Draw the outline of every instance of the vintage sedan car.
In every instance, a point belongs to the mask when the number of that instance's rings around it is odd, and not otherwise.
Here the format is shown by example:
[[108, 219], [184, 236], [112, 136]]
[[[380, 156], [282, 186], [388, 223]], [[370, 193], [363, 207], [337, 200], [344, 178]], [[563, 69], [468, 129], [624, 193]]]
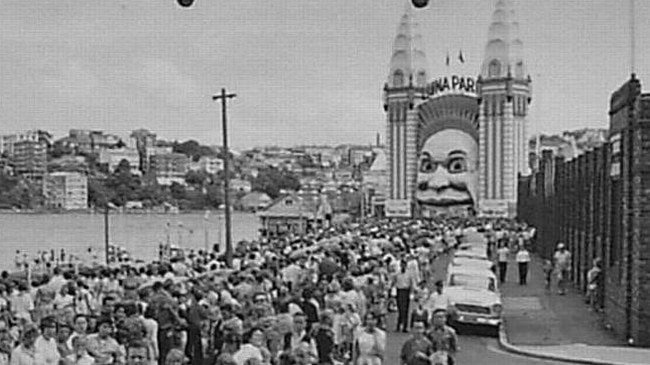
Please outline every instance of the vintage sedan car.
[[473, 247], [468, 247], [454, 251], [454, 257], [461, 257], [479, 259], [485, 260], [489, 260], [487, 253], [487, 248], [483, 247], [471, 246]]
[[499, 291], [497, 286], [498, 281], [496, 275], [488, 269], [464, 266], [456, 266], [450, 265], [447, 275], [447, 286], [445, 291], [449, 298], [450, 304], [450, 311], [453, 315], [453, 319], [452, 324], [462, 324], [498, 327], [501, 323], [501, 316], [503, 307]]
[[474, 268], [481, 269], [490, 270], [494, 272], [496, 270], [496, 266], [493, 261], [475, 258], [469, 257], [459, 257], [453, 257], [450, 263], [450, 266], [457, 266]]

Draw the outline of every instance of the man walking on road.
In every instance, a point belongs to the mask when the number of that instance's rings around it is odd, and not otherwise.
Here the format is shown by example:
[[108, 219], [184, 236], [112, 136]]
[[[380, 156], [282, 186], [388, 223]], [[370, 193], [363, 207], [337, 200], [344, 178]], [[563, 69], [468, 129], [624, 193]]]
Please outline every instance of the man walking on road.
[[571, 253], [568, 251], [563, 243], [558, 243], [557, 250], [554, 255], [554, 264], [556, 271], [558, 275], [558, 295], [566, 295], [566, 287], [569, 276], [570, 269], [571, 263]]
[[425, 322], [419, 320], [412, 323], [412, 337], [405, 342], [401, 350], [401, 355], [402, 365], [430, 365], [429, 357], [434, 353], [433, 345], [425, 336]]
[[448, 296], [444, 292], [444, 285], [443, 281], [439, 280], [435, 284], [435, 289], [429, 296], [426, 300], [424, 305], [424, 309], [432, 316], [433, 312], [437, 309], [443, 309], [447, 310], [449, 308], [450, 300]]
[[456, 333], [454, 329], [447, 325], [447, 310], [440, 308], [435, 310], [433, 316], [430, 330], [427, 333], [427, 337], [433, 345], [434, 351], [434, 358], [432, 362], [434, 364], [440, 363], [445, 364], [444, 359], [446, 356], [446, 365], [455, 365], [455, 357], [458, 347], [458, 341]]
[[531, 260], [530, 255], [525, 245], [521, 245], [516, 255], [516, 260], [518, 264], [519, 278], [519, 285], [526, 285], [527, 283], [528, 265]]
[[408, 332], [408, 317], [410, 301], [410, 296], [416, 285], [413, 276], [407, 272], [406, 262], [402, 262], [400, 272], [395, 275], [393, 285], [396, 289], [398, 313], [398, 319], [396, 332], [400, 332], [400, 327], [403, 332]]
[[499, 271], [500, 283], [504, 283], [506, 279], [508, 260], [509, 248], [505, 242], [501, 242], [497, 251], [497, 256]]

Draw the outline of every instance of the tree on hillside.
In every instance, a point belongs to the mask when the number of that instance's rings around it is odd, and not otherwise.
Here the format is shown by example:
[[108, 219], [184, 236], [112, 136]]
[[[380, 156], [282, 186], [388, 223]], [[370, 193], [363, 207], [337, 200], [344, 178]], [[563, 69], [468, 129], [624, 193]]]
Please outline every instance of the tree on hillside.
[[172, 146], [173, 152], [180, 153], [184, 154], [189, 157], [195, 162], [199, 160], [203, 156], [214, 156], [216, 155], [215, 151], [211, 148], [207, 146], [200, 145], [197, 141], [190, 140], [181, 143], [175, 142]]
[[4, 173], [0, 173], [0, 207], [5, 208], [17, 207], [19, 203], [16, 195], [17, 187], [19, 183], [19, 179], [18, 178]]
[[210, 175], [207, 172], [203, 171], [193, 171], [189, 170], [185, 176], [185, 179], [186, 183], [192, 186], [197, 187], [201, 187], [206, 183], [210, 181], [211, 179]]
[[258, 176], [252, 181], [252, 189], [255, 191], [262, 191], [274, 199], [280, 195], [280, 190], [298, 190], [300, 187], [300, 182], [298, 177], [294, 174], [285, 170], [279, 170], [272, 167], [260, 170]]
[[113, 191], [111, 202], [118, 206], [124, 206], [128, 200], [136, 200], [141, 184], [139, 177], [132, 174], [130, 165], [127, 160], [121, 160], [113, 173], [107, 178], [106, 187]]
[[88, 199], [89, 205], [94, 207], [101, 208], [105, 207], [107, 203], [111, 201], [113, 197], [113, 192], [107, 188], [104, 181], [96, 179], [89, 178], [87, 183], [88, 189]]
[[224, 199], [223, 187], [220, 184], [214, 183], [206, 186], [206, 205], [212, 207], [217, 208], [226, 201]]
[[176, 182], [172, 182], [170, 186], [171, 197], [174, 199], [178, 201], [186, 199], [186, 190], [184, 186]]

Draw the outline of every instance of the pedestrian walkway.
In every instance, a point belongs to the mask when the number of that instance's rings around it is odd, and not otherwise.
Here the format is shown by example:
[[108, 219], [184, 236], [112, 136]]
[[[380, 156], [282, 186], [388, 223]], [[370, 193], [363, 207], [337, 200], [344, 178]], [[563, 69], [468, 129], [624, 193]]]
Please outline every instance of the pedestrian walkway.
[[[565, 296], [559, 296], [554, 282], [551, 291], [546, 290], [541, 259], [534, 257], [530, 265], [527, 285], [518, 285], [518, 269], [513, 259], [509, 264], [506, 282], [501, 287], [504, 310], [504, 332], [500, 339], [505, 349], [530, 355], [546, 355], [557, 360], [573, 360], [585, 363], [612, 363], [647, 364], [650, 357], [650, 351], [628, 347], [625, 342], [606, 329], [602, 316], [591, 310], [585, 302], [584, 296], [573, 288]], [[597, 362], [598, 358], [605, 362]]]

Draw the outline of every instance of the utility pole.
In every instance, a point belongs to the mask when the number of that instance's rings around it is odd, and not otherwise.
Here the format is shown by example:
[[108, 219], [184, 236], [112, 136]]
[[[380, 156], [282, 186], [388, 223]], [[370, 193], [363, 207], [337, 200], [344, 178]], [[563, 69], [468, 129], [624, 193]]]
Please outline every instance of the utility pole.
[[227, 100], [236, 97], [235, 93], [227, 94], [225, 88], [222, 88], [220, 95], [214, 95], [212, 99], [215, 100], [221, 100], [222, 108], [222, 134], [223, 142], [224, 164], [224, 192], [226, 236], [226, 240], [225, 255], [227, 267], [232, 269], [232, 260], [233, 252], [231, 232], [231, 220], [229, 194], [229, 168], [230, 160], [228, 144], [227, 123]]
[[109, 208], [108, 201], [105, 202], [104, 213], [104, 229], [105, 251], [105, 256], [107, 268], [110, 264], [110, 253], [109, 255], [110, 249], [109, 226]]

